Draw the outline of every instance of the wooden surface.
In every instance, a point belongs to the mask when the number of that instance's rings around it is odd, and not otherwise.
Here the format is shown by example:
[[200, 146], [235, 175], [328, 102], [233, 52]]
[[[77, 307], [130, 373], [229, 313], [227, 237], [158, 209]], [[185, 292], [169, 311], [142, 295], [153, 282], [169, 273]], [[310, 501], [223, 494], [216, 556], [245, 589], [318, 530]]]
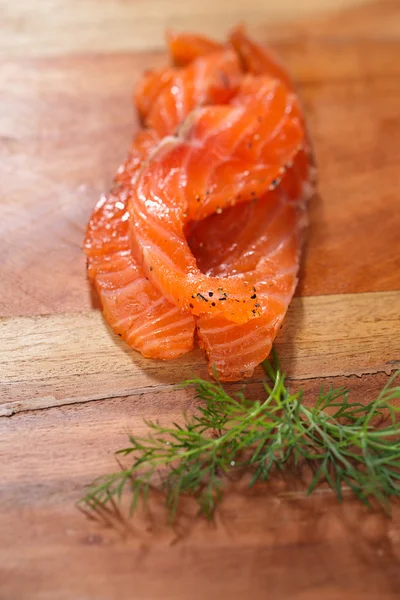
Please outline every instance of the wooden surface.
[[[86, 264], [81, 248], [86, 221], [97, 198], [107, 188], [116, 169], [127, 151], [133, 126], [131, 92], [135, 79], [149, 65], [162, 64], [164, 57], [159, 54], [105, 54], [79, 56], [0, 59], [2, 109], [0, 113], [0, 179], [6, 204], [0, 222], [2, 292], [0, 296], [0, 314], [7, 316], [90, 310], [92, 302], [89, 285], [81, 278]], [[309, 249], [298, 294], [308, 295], [391, 290], [399, 288], [400, 254], [400, 215], [398, 210], [400, 179], [400, 121], [398, 117], [400, 100], [400, 63], [392, 58], [400, 54], [400, 28], [394, 41], [344, 38], [325, 41], [311, 28], [310, 38], [304, 38], [304, 30], [278, 47], [299, 81], [315, 144], [320, 170], [320, 200], [312, 204]]]
[[[400, 594], [400, 507], [395, 504], [392, 521], [368, 511], [348, 497], [341, 506], [326, 489], [307, 499], [298, 481], [276, 481], [249, 494], [243, 481], [230, 487], [213, 527], [194, 517], [191, 506], [174, 529], [168, 527], [158, 504], [152, 520], [138, 519], [131, 528], [105, 528], [86, 519], [74, 506], [91, 479], [115, 468], [113, 452], [125, 442], [127, 432], [144, 433], [142, 418], [179, 419], [182, 410], [194, 407], [191, 392], [174, 389], [186, 370], [205, 371], [199, 352], [172, 364], [145, 361], [125, 348], [105, 327], [87, 283], [81, 246], [86, 220], [99, 194], [105, 190], [127, 149], [134, 126], [130, 90], [143, 68], [163, 63], [162, 34], [165, 26], [196, 29], [222, 36], [229, 24], [245, 18], [259, 39], [271, 38], [297, 79], [307, 112], [320, 170], [319, 197], [312, 203], [307, 255], [298, 292], [278, 341], [280, 356], [295, 386], [303, 386], [309, 402], [322, 383], [352, 387], [355, 398], [365, 401], [381, 387], [400, 362], [400, 63], [400, 3], [396, 0], [373, 3], [317, 0], [307, 2], [246, 0], [192, 2], [157, 0], [83, 0], [19, 0], [4, 3], [0, 25], [0, 188], [1, 202], [0, 237], [0, 475], [0, 600], [130, 600], [242, 598], [277, 600], [397, 599]], [[259, 371], [247, 388], [254, 398], [260, 391]]]
[[[145, 359], [130, 349], [106, 326], [100, 312], [6, 318], [0, 321], [0, 335], [3, 342], [0, 369], [0, 416], [74, 403], [149, 392], [168, 392], [181, 379], [195, 373], [206, 377], [206, 367], [203, 355], [199, 350], [186, 355], [173, 363]], [[298, 380], [343, 375], [361, 375], [369, 373], [389, 373], [400, 366], [399, 346], [400, 332], [400, 293], [396, 292], [372, 293], [298, 298], [294, 300], [276, 342], [283, 370], [293, 379]], [[262, 380], [261, 366], [254, 374], [253, 381]]]

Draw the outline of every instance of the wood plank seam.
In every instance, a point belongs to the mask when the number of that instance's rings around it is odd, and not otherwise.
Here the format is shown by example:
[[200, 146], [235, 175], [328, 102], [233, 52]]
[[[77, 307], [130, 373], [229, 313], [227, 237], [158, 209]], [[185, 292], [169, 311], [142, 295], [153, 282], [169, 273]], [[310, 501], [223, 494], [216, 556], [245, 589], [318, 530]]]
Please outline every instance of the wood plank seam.
[[[30, 413], [42, 411], [44, 412], [55, 408], [60, 408], [68, 406], [80, 405], [88, 403], [109, 401], [137, 396], [139, 397], [146, 393], [156, 393], [169, 392], [180, 389], [179, 383], [175, 386], [161, 385], [152, 387], [136, 388], [113, 394], [109, 391], [106, 395], [98, 394], [90, 395], [82, 397], [66, 398], [58, 401], [56, 398], [51, 396], [39, 398], [34, 398], [2, 404], [0, 404], [0, 418], [8, 418], [21, 413]], [[340, 375], [333, 378], [329, 376], [324, 377], [318, 376], [306, 378], [308, 382], [318, 381], [322, 387], [325, 381], [329, 380], [330, 384], [335, 385], [332, 381], [338, 380], [342, 383], [344, 379], [350, 379], [355, 376], [352, 374]], [[400, 361], [393, 361], [394, 365], [392, 371], [384, 370], [377, 370], [372, 373], [367, 373], [360, 375], [355, 375], [361, 380], [369, 375], [381, 375], [392, 376], [400, 367]], [[252, 378], [251, 380], [242, 382], [244, 386], [251, 384], [261, 384], [265, 382], [265, 378]], [[303, 380], [297, 380], [288, 376], [285, 381], [290, 385], [294, 383], [299, 384]], [[228, 388], [237, 384], [228, 383], [225, 384]]]
[[[176, 384], [193, 373], [204, 376], [206, 367], [201, 351], [195, 351], [175, 361], [167, 362], [149, 360], [128, 348], [106, 325], [99, 310], [86, 313], [51, 315], [40, 317], [14, 317], [0, 320], [0, 335], [3, 341], [3, 360], [0, 366], [0, 416], [9, 416], [18, 412], [141, 394], [149, 392], [165, 392], [176, 388]], [[400, 366], [400, 291], [296, 298], [289, 309], [284, 325], [276, 341], [276, 347], [284, 370], [292, 380], [311, 380], [317, 378], [384, 373], [388, 375]], [[259, 367], [252, 382], [262, 381], [263, 374]]]

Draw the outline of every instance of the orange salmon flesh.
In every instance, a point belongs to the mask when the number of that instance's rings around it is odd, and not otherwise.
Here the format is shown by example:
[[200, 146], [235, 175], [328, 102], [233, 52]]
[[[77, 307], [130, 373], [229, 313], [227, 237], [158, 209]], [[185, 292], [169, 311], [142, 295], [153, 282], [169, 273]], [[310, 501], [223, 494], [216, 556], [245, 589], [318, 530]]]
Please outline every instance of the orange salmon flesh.
[[302, 108], [289, 74], [272, 52], [248, 38], [243, 28], [237, 28], [224, 44], [191, 34], [167, 33], [171, 64], [164, 68], [146, 72], [136, 86], [133, 100], [142, 124], [133, 141], [126, 161], [117, 171], [111, 192], [99, 200], [89, 221], [84, 243], [89, 277], [101, 300], [104, 316], [111, 327], [130, 346], [147, 358], [172, 359], [192, 350], [196, 343], [204, 350], [211, 374], [223, 381], [235, 381], [251, 376], [256, 366], [268, 357], [296, 287], [306, 222], [307, 202], [315, 189], [315, 167]]

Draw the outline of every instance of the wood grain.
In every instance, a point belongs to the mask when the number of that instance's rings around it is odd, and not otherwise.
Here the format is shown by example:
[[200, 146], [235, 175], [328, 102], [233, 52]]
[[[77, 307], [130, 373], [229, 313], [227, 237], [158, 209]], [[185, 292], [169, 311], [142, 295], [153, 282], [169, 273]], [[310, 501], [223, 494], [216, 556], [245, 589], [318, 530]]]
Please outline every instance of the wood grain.
[[[85, 311], [92, 307], [93, 299], [85, 274], [85, 264], [81, 246], [87, 220], [97, 198], [108, 189], [114, 172], [126, 153], [135, 124], [131, 103], [131, 87], [146, 67], [162, 64], [165, 58], [162, 54], [113, 55], [7, 60], [0, 61], [0, 83], [2, 98], [0, 121], [0, 173], [3, 210], [0, 222], [0, 267], [2, 275], [0, 314], [4, 316]], [[319, 196], [312, 205], [310, 215], [309, 247], [298, 295], [310, 295], [395, 290], [400, 288], [400, 213], [397, 209], [400, 183], [400, 123], [397, 115], [400, 102], [400, 66], [392, 57], [400, 53], [400, 39], [376, 41], [326, 40], [311, 37], [307, 42], [299, 40], [281, 43], [278, 47], [299, 82], [311, 128], [320, 172]], [[392, 21], [399, 20], [400, 9], [398, 3], [392, 9]]]
[[[97, 311], [92, 313], [13, 318], [0, 320], [0, 335], [3, 351], [0, 373], [0, 417], [28, 410], [36, 410], [54, 406], [120, 396], [168, 390], [193, 372], [205, 376], [205, 361], [200, 351], [193, 352], [175, 361], [167, 362], [144, 359], [141, 355], [131, 350], [107, 326]], [[400, 366], [400, 292], [302, 298], [293, 302], [276, 343], [282, 366], [288, 376], [297, 379], [382, 372], [389, 373]], [[258, 368], [253, 379], [262, 379], [262, 369]]]
[[374, 80], [352, 81], [308, 88], [303, 95], [310, 115], [319, 166], [320, 181], [319, 190], [320, 196], [313, 204], [310, 213], [309, 251], [304, 261], [305, 267], [299, 291], [303, 295], [339, 293], [389, 289], [400, 289], [400, 243], [399, 238], [400, 214], [397, 208], [399, 201], [397, 190], [400, 184], [400, 143], [393, 145], [394, 140], [400, 141], [400, 121], [395, 115], [400, 98], [400, 78], [378, 78]]
[[[193, 507], [188, 504], [175, 529], [167, 526], [164, 513], [157, 501], [152, 503], [153, 519], [138, 519], [128, 528], [110, 529], [87, 520], [73, 505], [92, 478], [115, 469], [113, 452], [126, 442], [127, 431], [143, 432], [142, 415], [167, 422], [178, 418], [184, 408], [191, 409], [191, 398], [169, 392], [102, 401], [20, 414], [11, 419], [0, 419], [0, 454], [7, 467], [0, 480], [0, 575], [2, 600], [50, 600], [75, 600], [79, 598], [102, 600], [154, 600], [160, 598], [173, 600], [230, 598], [264, 600], [268, 589], [268, 599], [313, 600], [395, 600], [400, 587], [400, 509], [395, 505], [393, 519], [369, 512], [359, 504], [348, 499], [340, 506], [332, 495], [323, 491], [307, 499], [296, 481], [276, 481], [268, 488], [263, 487], [246, 494], [246, 481], [230, 486], [214, 527], [193, 517]], [[356, 390], [356, 399], [370, 397], [384, 382], [386, 375], [349, 378], [345, 383]], [[307, 384], [313, 394], [318, 390], [319, 382]], [[340, 379], [325, 383], [340, 384]]]
[[[324, 2], [320, 2], [320, 10], [306, 19], [298, 19], [294, 22], [286, 19], [281, 23], [275, 23], [271, 34], [279, 40], [297, 38], [307, 40], [320, 39], [329, 44], [351, 40], [358, 43], [365, 41], [384, 42], [398, 40], [400, 36], [400, 20], [398, 16], [398, 0], [372, 0], [361, 4], [349, 4], [331, 12], [328, 17], [323, 10]], [[268, 23], [265, 23], [265, 31], [268, 32]]]
[[10, 56], [23, 56], [28, 53], [37, 56], [49, 56], [88, 53], [111, 53], [123, 51], [139, 51], [159, 49], [164, 46], [166, 27], [181, 30], [195, 29], [206, 34], [222, 38], [228, 29], [244, 19], [255, 33], [262, 31], [262, 25], [268, 23], [272, 32], [275, 24], [290, 15], [292, 19], [312, 15], [321, 10], [325, 12], [354, 5], [365, 4], [367, 0], [322, 0], [308, 0], [304, 2], [285, 0], [279, 2], [266, 2], [262, 0], [230, 0], [228, 11], [225, 3], [212, 0], [138, 0], [131, 2], [120, 0], [102, 0], [100, 9], [96, 0], [42, 0], [36, 3], [25, 0], [15, 0], [6, 4], [2, 27], [3, 33], [0, 43], [0, 52]]
[[[245, 480], [230, 487], [213, 527], [196, 518], [190, 504], [174, 529], [167, 526], [162, 508], [154, 501], [152, 520], [144, 517], [117, 530], [101, 527], [82, 516], [73, 505], [92, 478], [115, 469], [114, 451], [126, 442], [126, 432], [144, 433], [142, 417], [173, 421], [195, 406], [191, 392], [172, 388], [186, 366], [201, 370], [205, 366], [198, 354], [174, 366], [141, 360], [107, 332], [87, 284], [81, 245], [86, 222], [95, 201], [107, 188], [128, 147], [135, 123], [131, 105], [131, 88], [145, 67], [162, 64], [164, 26], [195, 29], [222, 37], [229, 25], [244, 17], [259, 40], [272, 40], [298, 81], [308, 115], [320, 170], [319, 198], [311, 205], [308, 249], [298, 294], [277, 344], [286, 369], [291, 369], [291, 386], [305, 388], [305, 402], [312, 403], [321, 384], [351, 387], [354, 399], [364, 402], [375, 396], [399, 361], [400, 217], [398, 206], [400, 147], [400, 5], [398, 1], [326, 0], [266, 2], [262, 0], [233, 0], [229, 2], [182, 0], [0, 0], [0, 204], [0, 315], [7, 317], [0, 322], [1, 414], [15, 416], [0, 418], [0, 600], [129, 600], [247, 598], [277, 600], [396, 600], [400, 591], [400, 507], [393, 506], [393, 520], [368, 511], [349, 498], [341, 505], [323, 489], [307, 500], [299, 478], [275, 481], [248, 494]], [[261, 387], [256, 378], [246, 387], [249, 397], [259, 397]]]

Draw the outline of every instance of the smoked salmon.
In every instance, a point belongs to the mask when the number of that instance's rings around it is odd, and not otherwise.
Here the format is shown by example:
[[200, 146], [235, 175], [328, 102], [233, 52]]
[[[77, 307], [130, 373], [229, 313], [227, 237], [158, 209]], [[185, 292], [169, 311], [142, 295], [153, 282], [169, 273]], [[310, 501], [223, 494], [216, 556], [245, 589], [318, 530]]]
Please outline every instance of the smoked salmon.
[[[153, 100], [146, 113], [142, 110], [142, 118], [145, 126], [156, 131], [160, 137], [166, 136], [174, 132], [194, 108], [210, 104], [214, 105], [224, 104], [233, 97], [241, 81], [243, 74], [238, 56], [232, 49], [228, 48], [199, 57], [185, 67], [177, 70], [161, 87], [157, 96]], [[136, 94], [136, 105], [144, 105], [139, 99], [141, 95]], [[157, 86], [153, 80], [151, 96]], [[165, 73], [160, 73], [159, 78], [165, 78]]]
[[234, 322], [245, 322], [259, 314], [256, 295], [246, 280], [234, 276], [224, 280], [208, 277], [201, 273], [189, 248], [183, 231], [187, 220], [200, 220], [235, 203], [248, 201], [275, 186], [287, 163], [292, 163], [304, 140], [304, 132], [300, 125], [300, 115], [296, 100], [279, 81], [269, 78], [245, 79], [241, 90], [229, 106], [216, 106], [195, 110], [182, 125], [181, 134], [174, 138], [166, 138], [139, 173], [132, 190], [130, 205], [132, 238], [136, 255], [150, 281], [172, 302], [198, 316], [204, 312], [215, 315], [219, 313]]
[[127, 343], [147, 357], [169, 359], [189, 351], [194, 345], [195, 333], [209, 360], [210, 372], [223, 380], [235, 380], [251, 375], [254, 369], [269, 353], [295, 289], [305, 220], [305, 202], [314, 190], [313, 159], [300, 105], [289, 77], [276, 60], [239, 30], [233, 32], [226, 46], [199, 36], [169, 34], [168, 39], [173, 66], [146, 74], [136, 89], [134, 98], [143, 126], [134, 139], [128, 159], [117, 172], [112, 192], [98, 203], [89, 223], [85, 240], [89, 276], [98, 291], [106, 320]]
[[148, 281], [140, 264], [132, 257], [127, 205], [131, 183], [134, 173], [148, 156], [158, 138], [149, 130], [144, 130], [137, 135], [132, 145], [129, 159], [118, 171], [114, 188], [110, 195], [100, 199], [88, 224], [84, 245], [87, 258], [88, 274], [95, 286], [101, 300], [105, 318], [114, 331], [119, 335], [132, 347], [147, 357], [163, 359], [172, 359], [191, 350], [194, 344], [195, 322], [191, 313], [185, 313], [165, 299], [161, 293]]
[[[281, 326], [296, 285], [303, 235], [306, 219], [304, 208], [299, 196], [291, 196], [292, 190], [302, 190], [301, 181], [296, 182], [286, 181], [275, 190], [252, 202], [228, 209], [221, 215], [214, 215], [198, 223], [192, 230], [189, 241], [200, 268], [209, 275], [222, 277], [243, 276], [257, 291], [257, 301], [261, 315], [243, 324], [234, 324], [221, 316], [202, 315], [197, 320], [197, 333], [200, 346], [206, 351], [211, 371], [215, 370], [222, 380], [235, 380], [251, 375], [255, 367], [269, 355], [273, 341]], [[288, 180], [301, 178], [296, 170], [291, 168], [283, 178]]]
[[223, 45], [204, 36], [181, 33], [175, 33], [170, 30], [167, 34], [167, 39], [169, 54], [174, 65], [179, 66], [185, 66], [189, 64], [197, 58], [222, 49]]

